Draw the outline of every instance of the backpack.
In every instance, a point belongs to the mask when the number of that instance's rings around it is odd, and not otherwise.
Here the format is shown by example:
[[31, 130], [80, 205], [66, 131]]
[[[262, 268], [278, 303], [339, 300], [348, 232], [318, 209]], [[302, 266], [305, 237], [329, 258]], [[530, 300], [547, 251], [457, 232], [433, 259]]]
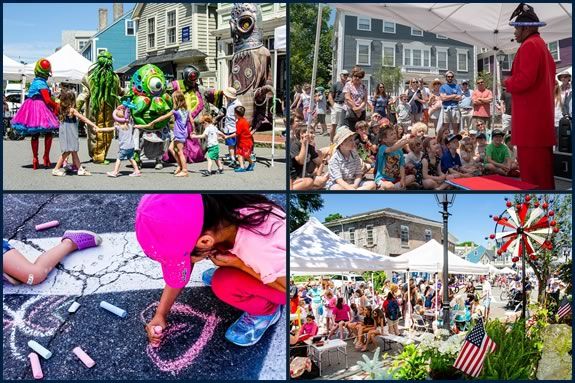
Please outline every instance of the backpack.
[[394, 321], [398, 319], [399, 317], [399, 306], [396, 300], [392, 299], [388, 304], [386, 308], [386, 315], [390, 320]]

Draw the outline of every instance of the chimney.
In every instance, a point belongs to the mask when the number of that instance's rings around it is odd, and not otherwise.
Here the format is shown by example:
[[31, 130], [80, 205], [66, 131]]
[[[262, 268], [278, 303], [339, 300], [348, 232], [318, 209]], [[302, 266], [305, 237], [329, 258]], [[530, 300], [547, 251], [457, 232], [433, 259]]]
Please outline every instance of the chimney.
[[108, 11], [106, 8], [100, 8], [99, 11], [99, 20], [98, 31], [101, 31], [107, 27]]
[[123, 3], [113, 3], [113, 18], [114, 22], [120, 18], [123, 14]]

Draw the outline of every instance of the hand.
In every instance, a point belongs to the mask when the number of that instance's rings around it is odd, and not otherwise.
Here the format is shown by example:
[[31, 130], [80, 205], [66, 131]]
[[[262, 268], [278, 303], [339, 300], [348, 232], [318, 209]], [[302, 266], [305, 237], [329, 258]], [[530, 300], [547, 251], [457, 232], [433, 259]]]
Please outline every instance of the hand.
[[243, 265], [243, 263], [237, 256], [229, 254], [211, 254], [209, 257], [212, 262], [217, 266], [224, 267], [232, 267], [236, 268], [241, 269]]
[[166, 318], [164, 316], [156, 314], [148, 324], [146, 324], [145, 328], [149, 341], [153, 347], [158, 347], [161, 341], [163, 334], [156, 334], [154, 327], [159, 326], [164, 330], [167, 326]]

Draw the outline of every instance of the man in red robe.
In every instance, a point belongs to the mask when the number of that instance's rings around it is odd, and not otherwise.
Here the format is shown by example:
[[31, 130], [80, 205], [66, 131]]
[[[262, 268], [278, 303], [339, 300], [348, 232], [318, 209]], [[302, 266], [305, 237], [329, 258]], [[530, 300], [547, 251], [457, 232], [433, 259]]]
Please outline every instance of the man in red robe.
[[538, 27], [547, 25], [539, 20], [532, 7], [521, 3], [510, 18], [518, 17], [510, 25], [515, 27], [515, 39], [520, 45], [513, 62], [511, 75], [505, 82], [506, 90], [512, 94], [512, 126], [511, 143], [517, 147], [517, 155], [522, 180], [536, 185], [540, 190], [551, 190], [555, 189], [553, 170], [553, 147], [556, 143], [556, 136], [554, 126], [554, 108], [555, 64], [545, 42], [538, 32]]

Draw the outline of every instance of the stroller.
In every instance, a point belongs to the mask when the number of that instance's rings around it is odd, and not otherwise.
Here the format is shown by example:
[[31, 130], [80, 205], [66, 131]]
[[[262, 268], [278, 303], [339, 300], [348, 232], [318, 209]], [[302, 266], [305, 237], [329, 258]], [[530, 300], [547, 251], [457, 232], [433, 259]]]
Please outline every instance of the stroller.
[[523, 300], [523, 295], [522, 291], [518, 290], [513, 290], [510, 297], [508, 302], [507, 303], [504, 308], [507, 310], [512, 310], [510, 311], [516, 312], [522, 308]]

